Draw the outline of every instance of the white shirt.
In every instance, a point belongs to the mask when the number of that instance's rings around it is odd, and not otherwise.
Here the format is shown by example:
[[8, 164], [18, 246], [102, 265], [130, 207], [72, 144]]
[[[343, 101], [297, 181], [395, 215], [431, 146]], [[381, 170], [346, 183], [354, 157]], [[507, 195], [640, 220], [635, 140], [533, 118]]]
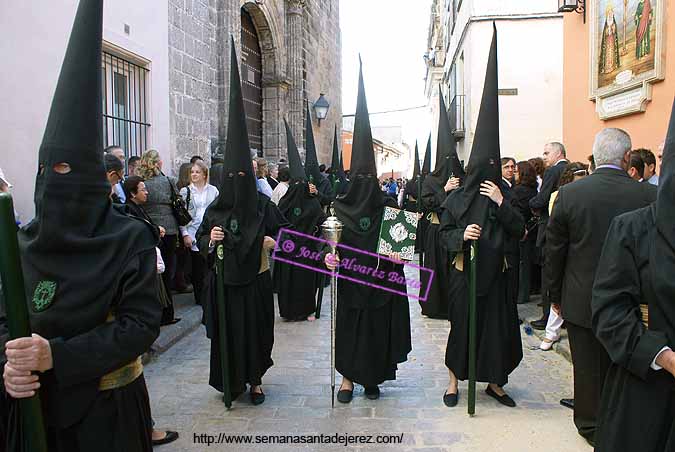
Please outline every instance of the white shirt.
[[280, 182], [275, 188], [272, 193], [271, 200], [274, 204], [278, 205], [281, 198], [285, 195], [288, 190], [288, 182]]
[[196, 241], [196, 235], [202, 222], [204, 213], [210, 204], [218, 197], [219, 193], [218, 189], [214, 185], [206, 184], [200, 191], [194, 184], [190, 184], [190, 186], [182, 188], [180, 194], [187, 203], [187, 190], [190, 189], [190, 201], [187, 207], [189, 212], [192, 217], [192, 221], [185, 226], [179, 228], [183, 237], [190, 235], [193, 242], [191, 249], [193, 251], [199, 251]]
[[502, 177], [503, 182], [510, 188], [512, 188], [512, 183], [508, 180], [506, 178]]

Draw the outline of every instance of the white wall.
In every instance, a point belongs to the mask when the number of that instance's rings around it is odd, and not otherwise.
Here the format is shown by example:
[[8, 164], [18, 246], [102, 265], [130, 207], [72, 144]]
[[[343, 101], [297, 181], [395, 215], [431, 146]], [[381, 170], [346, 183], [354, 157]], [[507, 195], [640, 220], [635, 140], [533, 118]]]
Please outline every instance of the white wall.
[[[16, 207], [24, 223], [34, 216], [33, 193], [38, 151], [78, 3], [78, 0], [38, 0], [22, 1], [0, 0], [0, 28], [5, 39], [0, 40], [0, 58], [3, 68], [0, 72], [0, 130], [0, 165], [14, 186], [13, 191]], [[149, 8], [148, 3], [129, 0], [107, 1], [104, 13], [104, 40], [138, 55], [151, 62], [151, 119], [152, 128], [151, 143], [168, 158], [169, 146], [168, 75], [168, 0], [154, 0]], [[124, 35], [124, 22], [131, 26], [130, 36]]]
[[[518, 89], [518, 96], [499, 96], [500, 118], [500, 143], [502, 156], [510, 156], [520, 160], [541, 155], [544, 143], [562, 140], [562, 18], [519, 21], [497, 21], [498, 43], [499, 89]], [[460, 158], [467, 158], [472, 144], [478, 117], [492, 32], [492, 22], [476, 22], [472, 25], [470, 46], [465, 52], [465, 57], [470, 54], [470, 59], [465, 61], [466, 79], [469, 83], [466, 90], [466, 123], [467, 133]]]
[[[453, 62], [458, 66], [460, 55], [464, 53], [464, 78], [458, 81], [459, 94], [465, 94], [465, 138], [456, 143], [460, 159], [468, 161], [481, 100], [487, 60], [492, 34], [492, 19], [496, 22], [499, 35], [498, 49], [500, 88], [518, 88], [518, 96], [500, 96], [501, 155], [508, 155], [520, 159], [540, 155], [544, 142], [561, 139], [562, 133], [562, 17], [520, 20], [512, 19], [542, 15], [549, 16], [557, 13], [557, 0], [463, 0], [458, 14], [445, 61], [444, 72], [449, 76]], [[432, 149], [434, 153], [437, 130], [437, 113], [432, 126]], [[437, 109], [437, 98], [433, 97], [429, 101], [433, 110]]]

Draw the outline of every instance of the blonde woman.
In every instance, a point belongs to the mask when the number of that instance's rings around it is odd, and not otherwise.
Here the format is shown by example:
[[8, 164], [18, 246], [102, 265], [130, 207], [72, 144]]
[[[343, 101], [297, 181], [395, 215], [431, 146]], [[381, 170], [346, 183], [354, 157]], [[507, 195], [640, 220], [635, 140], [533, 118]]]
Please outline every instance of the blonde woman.
[[170, 303], [163, 311], [162, 320], [162, 325], [176, 323], [179, 319], [174, 319], [174, 309], [170, 289], [175, 274], [176, 262], [176, 249], [178, 245], [179, 228], [173, 213], [171, 198], [171, 183], [177, 194], [176, 179], [165, 176], [162, 172], [162, 161], [157, 150], [147, 150], [142, 155], [136, 173], [144, 179], [148, 194], [144, 209], [154, 224], [163, 227], [166, 231], [160, 242], [160, 249], [166, 268], [162, 276], [168, 294]]
[[191, 183], [179, 191], [185, 201], [192, 219], [185, 227], [180, 227], [183, 244], [188, 254], [191, 264], [192, 272], [191, 277], [194, 290], [194, 295], [197, 305], [202, 303], [201, 296], [206, 265], [206, 261], [199, 251], [196, 240], [196, 235], [201, 225], [206, 208], [219, 196], [218, 188], [208, 183], [209, 169], [202, 160], [197, 160], [190, 167], [190, 177]]

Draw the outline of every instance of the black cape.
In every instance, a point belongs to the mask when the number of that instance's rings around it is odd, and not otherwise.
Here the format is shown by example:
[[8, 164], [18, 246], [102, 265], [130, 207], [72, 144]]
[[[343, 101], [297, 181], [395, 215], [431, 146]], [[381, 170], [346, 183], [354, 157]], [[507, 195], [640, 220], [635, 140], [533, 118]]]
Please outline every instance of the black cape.
[[[516, 304], [506, 302], [506, 274], [500, 271], [491, 282], [489, 292], [477, 295], [477, 381], [493, 383], [503, 386], [508, 382], [508, 376], [519, 364], [523, 356]], [[452, 370], [459, 380], [466, 380], [468, 376], [468, 271], [460, 271], [453, 265], [450, 270], [449, 289], [450, 306], [448, 319], [451, 323], [451, 330], [448, 339], [445, 361], [447, 367]], [[443, 245], [450, 253], [450, 263], [457, 259], [462, 261], [460, 265], [464, 270], [468, 270], [469, 243], [462, 240], [467, 224], [459, 220], [464, 201], [463, 187], [452, 192], [444, 203], [439, 234], [439, 239], [443, 241]], [[488, 242], [502, 241], [505, 236], [523, 237], [524, 229], [524, 221], [521, 215], [505, 200], [499, 208], [492, 202], [490, 220], [483, 225], [481, 237], [478, 242], [480, 259], [480, 250], [483, 243]]]

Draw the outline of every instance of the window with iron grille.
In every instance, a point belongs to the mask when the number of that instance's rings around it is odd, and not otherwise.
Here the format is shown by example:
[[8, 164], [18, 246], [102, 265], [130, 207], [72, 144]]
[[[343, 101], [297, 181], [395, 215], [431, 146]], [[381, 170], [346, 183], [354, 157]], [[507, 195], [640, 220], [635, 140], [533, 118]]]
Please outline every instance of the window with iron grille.
[[150, 123], [149, 119], [147, 90], [149, 85], [149, 69], [107, 52], [103, 52], [102, 59], [103, 143], [104, 147], [113, 145], [120, 146], [124, 151], [127, 158], [131, 156], [139, 156], [148, 148]]

